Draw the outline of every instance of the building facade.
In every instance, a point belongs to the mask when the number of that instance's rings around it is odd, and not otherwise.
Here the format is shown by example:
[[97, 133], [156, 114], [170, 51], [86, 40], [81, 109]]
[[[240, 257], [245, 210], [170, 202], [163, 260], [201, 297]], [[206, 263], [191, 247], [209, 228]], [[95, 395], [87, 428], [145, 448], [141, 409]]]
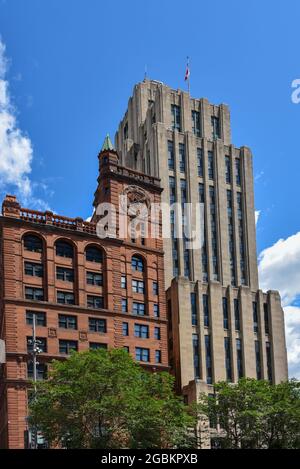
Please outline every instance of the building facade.
[[[162, 239], [138, 240], [110, 238], [100, 239], [96, 227], [97, 213], [91, 222], [59, 216], [49, 212], [44, 213], [22, 208], [14, 196], [7, 196], [3, 203], [0, 221], [0, 333], [1, 345], [5, 344], [5, 353], [1, 354], [2, 358], [0, 386], [0, 448], [22, 448], [30, 446], [30, 432], [27, 425], [28, 405], [28, 380], [33, 377], [32, 350], [32, 325], [35, 318], [40, 351], [37, 370], [39, 380], [46, 376], [48, 363], [54, 359], [63, 359], [73, 350], [81, 351], [105, 347], [124, 348], [144, 366], [152, 370], [168, 370], [167, 324]], [[137, 197], [150, 202], [159, 202], [161, 191], [159, 180], [125, 168], [119, 165], [117, 154], [107, 141], [99, 157], [101, 177], [95, 195], [95, 205], [104, 201], [113, 203], [118, 208], [118, 195], [124, 193], [135, 201]], [[119, 212], [117, 208], [116, 229], [118, 225]]]
[[257, 260], [252, 155], [248, 147], [237, 148], [231, 143], [230, 114], [227, 104], [213, 105], [206, 99], [195, 99], [185, 92], [172, 89], [157, 81], [145, 80], [135, 86], [125, 114], [116, 133], [115, 144], [124, 165], [160, 178], [163, 189], [162, 202], [199, 205], [203, 206], [203, 240], [199, 249], [187, 249], [186, 238], [177, 239], [175, 233], [179, 231], [182, 222], [181, 217], [172, 216], [164, 223], [170, 223], [172, 237], [164, 239], [165, 263], [165, 278], [168, 301], [170, 364], [175, 375], [178, 387], [188, 396], [196, 395], [201, 389], [211, 393], [213, 383], [222, 380], [233, 382], [244, 376], [270, 380], [276, 384], [287, 378], [287, 360], [283, 313], [278, 292], [271, 291], [264, 293], [259, 289]]

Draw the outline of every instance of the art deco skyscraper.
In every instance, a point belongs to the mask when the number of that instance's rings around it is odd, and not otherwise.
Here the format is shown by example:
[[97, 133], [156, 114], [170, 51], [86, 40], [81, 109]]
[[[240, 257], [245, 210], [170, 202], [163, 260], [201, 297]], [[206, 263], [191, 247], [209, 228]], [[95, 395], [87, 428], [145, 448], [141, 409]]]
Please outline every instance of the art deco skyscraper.
[[[167, 203], [180, 202], [202, 203], [204, 207], [204, 242], [201, 249], [187, 250], [185, 240], [173, 236], [164, 240], [165, 262], [165, 277], [169, 309], [171, 366], [176, 376], [178, 387], [191, 396], [200, 389], [209, 391], [212, 384], [220, 380], [236, 381], [243, 376], [268, 379], [277, 383], [287, 378], [287, 362], [283, 313], [278, 292], [263, 292], [259, 290], [257, 261], [252, 156], [249, 147], [236, 148], [231, 142], [230, 115], [228, 105], [213, 105], [206, 99], [195, 99], [185, 92], [172, 89], [160, 82], [145, 80], [135, 86], [125, 114], [116, 133], [115, 144], [124, 165], [160, 178], [163, 189], [162, 201]], [[171, 219], [171, 226], [177, 222]]]

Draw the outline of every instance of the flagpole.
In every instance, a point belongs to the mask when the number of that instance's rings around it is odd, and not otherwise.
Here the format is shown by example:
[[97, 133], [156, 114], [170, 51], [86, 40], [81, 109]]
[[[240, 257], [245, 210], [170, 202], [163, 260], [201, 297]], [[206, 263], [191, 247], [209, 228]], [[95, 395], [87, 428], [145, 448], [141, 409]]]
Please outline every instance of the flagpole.
[[187, 71], [188, 75], [187, 79], [188, 89], [188, 93], [190, 96], [190, 60], [188, 55], [187, 58]]

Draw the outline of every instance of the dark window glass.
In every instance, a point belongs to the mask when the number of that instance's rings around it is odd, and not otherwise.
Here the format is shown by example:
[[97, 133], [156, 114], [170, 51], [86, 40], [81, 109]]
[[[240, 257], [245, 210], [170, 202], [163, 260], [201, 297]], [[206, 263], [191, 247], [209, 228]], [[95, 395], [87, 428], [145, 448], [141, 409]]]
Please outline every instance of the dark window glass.
[[127, 311], [128, 313], [128, 304], [127, 299], [123, 298], [122, 299], [122, 303], [121, 301], [122, 308], [122, 312], [126, 313]]
[[230, 156], [225, 156], [225, 179], [227, 184], [230, 184], [231, 182], [231, 169]]
[[238, 377], [239, 379], [243, 377], [244, 372], [243, 371], [243, 356], [242, 347], [242, 343], [240, 339], [236, 339], [236, 343], [237, 359], [237, 363]]
[[128, 336], [129, 334], [129, 326], [127, 322], [123, 322], [122, 325], [122, 332], [123, 336]]
[[146, 325], [135, 324], [134, 327], [134, 333], [135, 337], [144, 338], [149, 338], [149, 327]]
[[24, 236], [24, 246], [25, 250], [29, 250], [28, 251], [41, 253], [43, 250], [43, 245], [42, 241], [39, 237], [32, 235], [28, 235]]
[[201, 148], [197, 148], [197, 173], [199, 177], [203, 177], [203, 152]]
[[73, 269], [70, 269], [62, 267], [57, 267], [56, 270], [56, 277], [57, 279], [62, 281], [73, 282], [74, 280], [74, 273]]
[[254, 302], [252, 302], [253, 314], [253, 329], [255, 333], [258, 333], [258, 306], [256, 301]]
[[168, 141], [168, 167], [170, 170], [174, 170], [174, 146], [172, 141]]
[[213, 180], [214, 178], [214, 155], [212, 151], [208, 151], [208, 175], [209, 179]]
[[236, 158], [235, 162], [236, 174], [236, 183], [239, 187], [241, 184], [241, 163], [240, 158]]
[[77, 351], [78, 349], [78, 343], [77, 341], [69, 340], [59, 340], [59, 353], [62, 354], [70, 354], [72, 350]]
[[89, 321], [89, 331], [92, 332], [106, 333], [107, 331], [106, 319], [96, 318], [91, 318], [90, 316]]
[[86, 260], [90, 262], [101, 263], [103, 262], [103, 255], [102, 250], [96, 247], [87, 247], [86, 252]]
[[[47, 340], [46, 338], [36, 337], [36, 344], [38, 348], [40, 353], [47, 353]], [[31, 336], [27, 337], [27, 351], [28, 353], [32, 353], [33, 351], [33, 338], [34, 337]]]
[[69, 315], [65, 315], [59, 314], [58, 316], [59, 328], [72, 329], [76, 330], [77, 328], [77, 317], [75, 316]]
[[155, 353], [155, 363], [159, 364], [160, 362], [161, 364], [161, 352], [160, 350], [156, 350]]
[[169, 179], [169, 186], [170, 200], [170, 204], [172, 204], [176, 202], [176, 191], [175, 178], [170, 176]]
[[66, 242], [62, 241], [57, 241], [55, 245], [56, 251], [56, 255], [62, 257], [69, 258], [73, 258], [73, 246], [70, 244]]
[[126, 276], [122, 276], [121, 279], [121, 287], [122, 289], [126, 289], [127, 285], [126, 278]]
[[42, 301], [44, 301], [44, 293], [43, 289], [38, 288], [26, 287], [25, 288], [25, 298], [29, 300]]
[[132, 289], [134, 293], [139, 293], [144, 294], [145, 290], [145, 286], [143, 281], [136, 280], [132, 280]]
[[225, 330], [228, 330], [229, 328], [229, 322], [228, 305], [228, 301], [226, 297], [223, 297], [222, 301], [223, 307], [223, 326]]
[[[46, 364], [42, 363], [38, 363], [36, 366], [36, 376], [38, 381], [47, 379], [47, 368]], [[33, 362], [31, 361], [27, 363], [27, 375], [28, 379], [33, 379], [34, 377], [34, 375]]]
[[136, 256], [133, 256], [132, 259], [132, 269], [135, 271], [143, 272], [144, 270], [144, 265], [143, 261], [140, 257]]
[[89, 344], [89, 349], [92, 350], [107, 349], [107, 344], [91, 342]]
[[97, 286], [102, 286], [103, 284], [103, 275], [102, 273], [88, 272], [87, 271], [86, 276], [87, 284]]
[[240, 331], [240, 306], [239, 299], [234, 299], [234, 310], [235, 326], [235, 330]]
[[210, 323], [209, 304], [209, 298], [207, 294], [203, 295], [203, 307], [204, 321], [204, 325], [205, 327], [209, 327]]
[[76, 303], [75, 302], [74, 294], [69, 292], [58, 291], [57, 294], [57, 303], [62, 304], [68, 304], [72, 305]]
[[257, 380], [261, 380], [262, 379], [261, 366], [261, 358], [260, 349], [260, 345], [259, 341], [255, 341], [255, 350], [256, 364], [256, 368]]
[[271, 344], [270, 342], [266, 342], [266, 348], [267, 366], [268, 379], [271, 383], [273, 381], [273, 377], [272, 362]]
[[161, 336], [160, 327], [155, 327], [154, 330], [154, 337], [156, 340], [160, 340], [161, 338]]
[[229, 337], [225, 337], [224, 340], [225, 357], [225, 361], [226, 375], [227, 381], [232, 381], [232, 375], [231, 356], [231, 352], [230, 339]]
[[196, 293], [192, 292], [190, 295], [191, 305], [192, 321], [192, 325], [196, 326], [198, 323], [197, 306], [197, 298]]
[[194, 372], [194, 376], [195, 378], [199, 378], [200, 376], [200, 365], [199, 346], [199, 338], [197, 334], [193, 334], [192, 336], [193, 354]]
[[45, 327], [46, 325], [46, 313], [44, 312], [26, 311], [26, 324], [29, 325], [33, 325], [33, 319], [34, 315], [35, 317], [36, 326], [40, 326]]
[[211, 339], [209, 335], [205, 335], [205, 341], [206, 361], [206, 370], [207, 380], [207, 384], [212, 384], [212, 365], [211, 346]]
[[269, 334], [269, 310], [268, 303], [264, 303], [264, 316], [265, 330], [265, 334]]
[[179, 143], [179, 164], [180, 172], [185, 173], [186, 169], [186, 159], [185, 150], [185, 146], [183, 143]]
[[104, 308], [104, 301], [103, 297], [97, 296], [88, 295], [87, 298], [87, 307], [90, 308], [96, 309], [100, 309]]
[[220, 121], [218, 117], [213, 116], [211, 117], [212, 133], [212, 137], [214, 140], [218, 138], [221, 138], [220, 131]]
[[153, 282], [153, 295], [157, 296], [159, 293], [158, 283], [157, 282]]
[[135, 354], [136, 360], [144, 362], [149, 362], [150, 360], [150, 350], [145, 348], [137, 347], [135, 349]]
[[198, 137], [201, 137], [201, 127], [200, 116], [200, 112], [194, 110], [193, 109], [191, 113], [192, 121], [192, 130], [194, 134]]
[[175, 130], [181, 131], [181, 109], [179, 106], [175, 105], [171, 105], [171, 109], [172, 125], [172, 129]]
[[25, 274], [31, 276], [39, 277], [43, 277], [43, 268], [42, 264], [38, 264], [29, 262], [25, 262]]
[[133, 314], [140, 315], [140, 316], [144, 316], [145, 314], [145, 304], [143, 303], [133, 302]]
[[157, 317], [161, 316], [160, 315], [159, 306], [159, 304], [154, 304], [153, 307], [154, 316]]

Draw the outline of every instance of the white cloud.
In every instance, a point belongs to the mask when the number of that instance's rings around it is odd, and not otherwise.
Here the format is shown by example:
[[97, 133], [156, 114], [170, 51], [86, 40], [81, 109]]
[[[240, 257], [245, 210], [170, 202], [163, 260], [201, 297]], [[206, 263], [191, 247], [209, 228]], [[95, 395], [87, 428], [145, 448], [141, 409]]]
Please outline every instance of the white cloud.
[[18, 123], [16, 117], [16, 110], [12, 104], [9, 89], [9, 84], [6, 77], [8, 68], [8, 61], [5, 54], [5, 46], [0, 37], [0, 192], [2, 196], [6, 192], [16, 192], [16, 194], [23, 205], [29, 205], [35, 208], [39, 208], [44, 209], [48, 208], [48, 204], [39, 198], [34, 197], [33, 192], [33, 186], [30, 179], [31, 167], [33, 156], [33, 148], [30, 138], [18, 127]]
[[257, 225], [261, 212], [260, 210], [256, 210], [255, 213], [255, 224]]
[[300, 379], [300, 308], [294, 304], [300, 294], [300, 232], [285, 239], [281, 239], [272, 246], [262, 251], [259, 257], [259, 269], [260, 285], [263, 290], [278, 289], [281, 295], [285, 313], [286, 332], [289, 364], [289, 373], [291, 377], [296, 377]]

